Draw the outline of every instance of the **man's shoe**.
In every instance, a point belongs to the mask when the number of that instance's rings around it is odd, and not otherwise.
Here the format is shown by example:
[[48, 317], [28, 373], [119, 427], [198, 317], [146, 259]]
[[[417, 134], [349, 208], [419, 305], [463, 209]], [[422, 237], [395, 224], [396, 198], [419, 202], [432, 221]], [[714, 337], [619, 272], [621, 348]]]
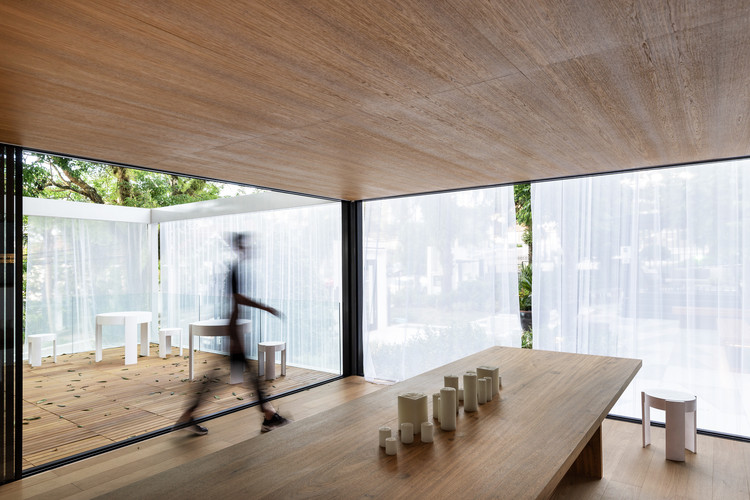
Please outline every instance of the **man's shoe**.
[[264, 419], [261, 429], [261, 432], [268, 432], [276, 428], [286, 425], [291, 422], [291, 421], [283, 417], [276, 412], [271, 419]]
[[198, 424], [194, 424], [190, 426], [185, 429], [188, 430], [193, 433], [197, 435], [205, 435], [208, 433], [208, 429], [205, 427], [201, 425]]

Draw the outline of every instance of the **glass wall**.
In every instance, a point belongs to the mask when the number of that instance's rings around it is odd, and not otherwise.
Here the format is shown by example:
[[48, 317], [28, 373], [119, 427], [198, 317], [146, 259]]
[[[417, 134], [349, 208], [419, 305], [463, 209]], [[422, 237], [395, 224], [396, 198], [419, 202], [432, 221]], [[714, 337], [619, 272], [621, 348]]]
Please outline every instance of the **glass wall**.
[[[151, 311], [151, 266], [148, 224], [53, 217], [28, 216], [28, 229], [25, 330], [27, 334], [55, 333], [57, 337], [56, 346], [59, 352], [71, 353], [95, 349], [95, 318], [97, 314], [115, 311]], [[122, 346], [122, 335], [113, 328], [103, 328], [102, 334], [103, 348]], [[48, 343], [42, 348], [45, 356], [52, 353], [52, 345]]]
[[363, 207], [363, 257], [364, 289], [363, 340], [365, 376], [371, 379], [402, 380], [494, 345], [520, 346], [521, 332], [519, 317], [517, 274], [518, 266], [512, 186], [366, 202]]
[[707, 430], [750, 437], [750, 161], [744, 160], [692, 166], [533, 184], [532, 190], [534, 258], [534, 348], [638, 358], [644, 360], [642, 370], [611, 412], [640, 419], [640, 391], [650, 388], [670, 388], [698, 395], [698, 426]]
[[[203, 319], [228, 318], [230, 304], [228, 268], [237, 258], [230, 245], [233, 234], [246, 233], [253, 243], [251, 257], [238, 263], [238, 291], [283, 312], [283, 319], [248, 308], [240, 308], [242, 318], [251, 319], [252, 330], [245, 339], [248, 358], [257, 358], [257, 341], [285, 340], [287, 370], [264, 388], [271, 398], [332, 379], [342, 373], [342, 340], [340, 312], [343, 267], [341, 206], [338, 202], [226, 185], [48, 155], [26, 153], [26, 250], [24, 282], [26, 335], [45, 334], [40, 357], [32, 366], [27, 343], [16, 351], [22, 353], [23, 398], [8, 399], [23, 407], [23, 469], [44, 468], [74, 456], [170, 429], [198, 392], [203, 400], [195, 418], [207, 417], [257, 402], [257, 391], [248, 372], [242, 383], [230, 384], [227, 337], [200, 337], [199, 351], [188, 351], [190, 323]], [[129, 358], [125, 338], [133, 330], [121, 312], [138, 311], [138, 318], [150, 317], [148, 345]], [[102, 354], [95, 347], [97, 315], [103, 312], [123, 320], [102, 326]], [[159, 329], [178, 327], [183, 331], [171, 337], [172, 348], [161, 352]], [[248, 411], [249, 425], [262, 423], [261, 413]], [[204, 382], [215, 381], [211, 394], [203, 390]]]
[[[161, 257], [162, 323], [187, 328], [189, 323], [197, 320], [229, 317], [229, 270], [233, 262], [239, 262], [239, 291], [284, 313], [282, 320], [257, 309], [241, 308], [241, 317], [252, 320], [253, 339], [246, 342], [249, 357], [257, 357], [257, 341], [280, 340], [287, 342], [288, 363], [313, 369], [340, 374], [342, 362], [340, 319], [341, 287], [341, 209], [339, 203], [167, 222], [161, 224]], [[245, 233], [252, 243], [251, 258], [239, 261], [232, 250], [231, 238], [238, 233]], [[228, 352], [224, 337], [202, 339], [202, 348]]]

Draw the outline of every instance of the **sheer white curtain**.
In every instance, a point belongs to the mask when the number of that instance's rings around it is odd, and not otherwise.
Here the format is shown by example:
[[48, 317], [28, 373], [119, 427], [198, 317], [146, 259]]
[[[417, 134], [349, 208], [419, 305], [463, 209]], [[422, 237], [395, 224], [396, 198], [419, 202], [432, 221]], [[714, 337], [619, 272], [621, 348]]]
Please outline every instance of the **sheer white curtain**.
[[[201, 319], [228, 318], [229, 304], [227, 274], [234, 256], [231, 247], [231, 235], [236, 232], [250, 233], [255, 245], [252, 258], [240, 264], [239, 288], [242, 293], [282, 311], [286, 318], [282, 321], [265, 312], [242, 307], [240, 317], [251, 319], [254, 331], [246, 341], [248, 355], [257, 357], [257, 342], [263, 340], [283, 340], [287, 342], [287, 362], [294, 365], [336, 373], [341, 373], [341, 339], [339, 313], [341, 294], [341, 208], [338, 203], [168, 222], [160, 224], [162, 326], [181, 326], [187, 333], [189, 323]], [[227, 352], [226, 338], [202, 339], [204, 348]]]
[[363, 236], [364, 244], [364, 312], [363, 316], [365, 375], [368, 379], [402, 380], [494, 345], [520, 346], [521, 333], [519, 315], [517, 276], [518, 266], [512, 186], [366, 202], [364, 206]]
[[[50, 217], [28, 216], [28, 255], [27, 262], [25, 332], [26, 336], [37, 333], [57, 333], [58, 352], [77, 352], [93, 349], [95, 345], [95, 315], [99, 313], [128, 310], [151, 310], [149, 242], [147, 224]], [[103, 332], [103, 346], [110, 347], [125, 345], [122, 336], [113, 328], [105, 328]]]
[[534, 258], [533, 325], [535, 348], [641, 358], [643, 367], [612, 413], [640, 418], [640, 391], [654, 386], [696, 393], [699, 401], [698, 424], [701, 428], [737, 435], [750, 435], [750, 161], [746, 160], [534, 184], [532, 190]]

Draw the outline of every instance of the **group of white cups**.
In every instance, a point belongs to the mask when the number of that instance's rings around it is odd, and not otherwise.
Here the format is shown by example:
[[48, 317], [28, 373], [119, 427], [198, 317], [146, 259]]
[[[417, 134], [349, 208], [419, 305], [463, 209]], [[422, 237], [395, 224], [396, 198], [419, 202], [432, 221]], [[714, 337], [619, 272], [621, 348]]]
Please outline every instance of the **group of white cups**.
[[[475, 371], [468, 371], [463, 376], [463, 390], [458, 387], [459, 377], [454, 375], [444, 375], [444, 386], [439, 393], [433, 393], [433, 418], [438, 421], [442, 430], [451, 431], [456, 430], [456, 416], [459, 410], [459, 400], [464, 400], [464, 412], [474, 412], [478, 410], [478, 405], [490, 402], [499, 392], [501, 381], [498, 367], [482, 366]], [[413, 443], [415, 431], [420, 434], [421, 442], [432, 443], [434, 426], [427, 418], [427, 395], [420, 393], [406, 393], [398, 396], [398, 407], [401, 442], [405, 444]], [[397, 448], [397, 438], [392, 436], [391, 427], [384, 426], [379, 428], [379, 445], [385, 449], [386, 455], [395, 455]]]

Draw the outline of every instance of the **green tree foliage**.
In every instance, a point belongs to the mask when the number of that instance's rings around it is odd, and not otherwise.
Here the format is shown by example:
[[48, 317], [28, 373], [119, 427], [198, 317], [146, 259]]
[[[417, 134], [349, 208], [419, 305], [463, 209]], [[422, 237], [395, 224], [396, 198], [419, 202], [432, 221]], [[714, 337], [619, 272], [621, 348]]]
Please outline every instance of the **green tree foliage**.
[[521, 269], [518, 280], [519, 294], [519, 307], [521, 311], [530, 311], [532, 308], [531, 298], [532, 288], [532, 267], [529, 265], [524, 265]]
[[220, 184], [203, 180], [158, 173], [56, 156], [32, 153], [26, 156], [23, 173], [23, 196], [146, 208], [154, 208], [220, 198]]
[[517, 224], [524, 227], [523, 242], [527, 244], [528, 248], [528, 264], [531, 265], [532, 261], [533, 242], [532, 241], [532, 221], [531, 198], [531, 185], [528, 183], [514, 185], [514, 198]]

